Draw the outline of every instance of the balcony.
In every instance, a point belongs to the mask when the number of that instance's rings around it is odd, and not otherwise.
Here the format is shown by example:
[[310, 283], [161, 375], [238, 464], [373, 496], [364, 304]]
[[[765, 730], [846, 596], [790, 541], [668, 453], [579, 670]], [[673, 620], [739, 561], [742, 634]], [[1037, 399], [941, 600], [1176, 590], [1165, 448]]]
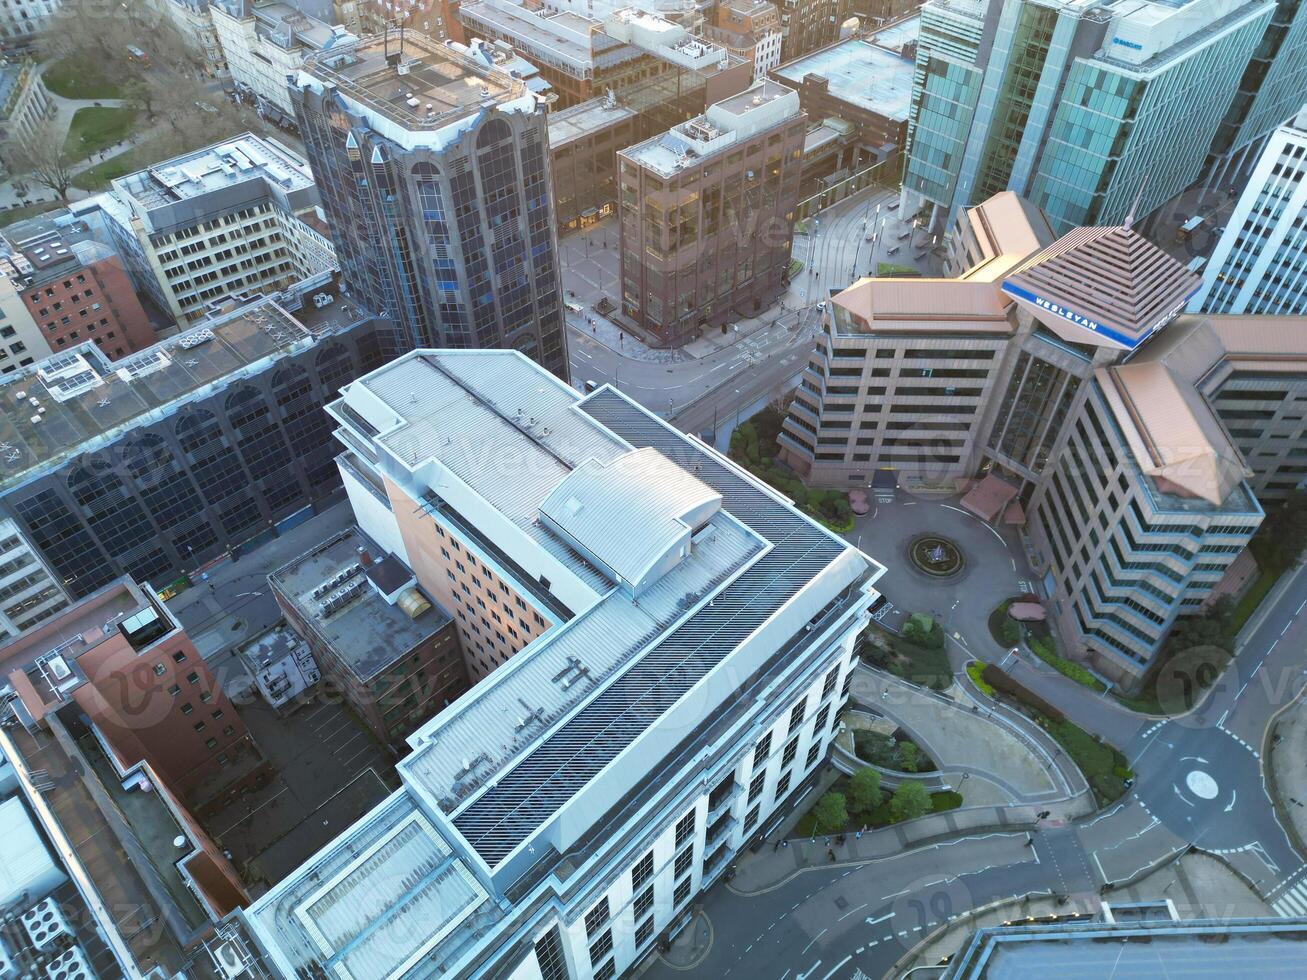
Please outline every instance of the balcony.
[[716, 845], [725, 842], [736, 823], [735, 819], [728, 813], [718, 818], [715, 822], [710, 822], [706, 835], [705, 856], [716, 849]]
[[710, 794], [708, 805], [707, 822], [710, 827], [719, 817], [728, 812], [738, 795], [740, 787], [736, 784], [733, 778], [724, 790], [720, 787]]

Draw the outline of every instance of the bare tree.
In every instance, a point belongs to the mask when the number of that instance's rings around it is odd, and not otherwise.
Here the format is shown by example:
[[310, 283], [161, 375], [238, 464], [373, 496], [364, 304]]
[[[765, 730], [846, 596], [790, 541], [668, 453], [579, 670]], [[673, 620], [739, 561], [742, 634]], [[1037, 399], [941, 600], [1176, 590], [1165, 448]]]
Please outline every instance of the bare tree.
[[47, 121], [23, 138], [11, 140], [6, 153], [11, 169], [16, 173], [29, 175], [33, 181], [55, 192], [61, 200], [66, 201], [73, 177], [72, 166], [76, 161], [65, 152], [65, 134]]

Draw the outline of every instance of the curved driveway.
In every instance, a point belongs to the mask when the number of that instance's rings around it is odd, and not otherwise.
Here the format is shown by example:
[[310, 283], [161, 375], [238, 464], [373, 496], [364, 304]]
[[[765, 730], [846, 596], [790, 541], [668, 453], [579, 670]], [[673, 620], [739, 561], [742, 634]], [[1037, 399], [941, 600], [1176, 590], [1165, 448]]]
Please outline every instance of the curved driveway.
[[[1277, 820], [1262, 780], [1260, 746], [1270, 715], [1291, 700], [1305, 681], [1302, 652], [1307, 646], [1307, 574], [1299, 570], [1273, 596], [1273, 603], [1246, 634], [1231, 668], [1197, 711], [1176, 720], [1150, 720], [1110, 707], [1130, 734], [1122, 748], [1138, 773], [1134, 792], [1105, 812], [1063, 827], [1047, 826], [1031, 836], [1021, 832], [966, 837], [851, 866], [822, 865], [800, 872], [763, 894], [741, 896], [720, 885], [703, 897], [703, 909], [713, 922], [715, 941], [694, 974], [789, 980], [845, 980], [881, 976], [932, 927], [997, 899], [1041, 893], [1068, 896], [1068, 910], [1094, 908], [1103, 887], [1136, 879], [1191, 846], [1220, 853], [1280, 915], [1297, 915], [1307, 908], [1307, 868]], [[653, 976], [676, 977], [677, 971], [659, 961], [647, 971]]]

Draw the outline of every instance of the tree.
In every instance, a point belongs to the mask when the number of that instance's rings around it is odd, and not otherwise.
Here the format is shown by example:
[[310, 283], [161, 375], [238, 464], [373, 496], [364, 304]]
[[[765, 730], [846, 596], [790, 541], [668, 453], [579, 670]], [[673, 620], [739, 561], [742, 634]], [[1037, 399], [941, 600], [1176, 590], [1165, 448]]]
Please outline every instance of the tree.
[[1011, 647], [1015, 646], [1019, 643], [1021, 636], [1021, 631], [1018, 623], [1009, 615], [1002, 618], [1000, 629], [1001, 635], [1004, 645]]
[[65, 152], [65, 134], [56, 128], [48, 120], [22, 138], [16, 138], [7, 145], [5, 157], [11, 170], [17, 174], [27, 174], [37, 183], [55, 192], [61, 200], [66, 201], [73, 177], [72, 165], [75, 161]]
[[1232, 652], [1232, 633], [1234, 604], [1229, 596], [1220, 596], [1205, 611], [1179, 619], [1171, 630], [1167, 643], [1168, 651], [1173, 654], [1202, 647], [1214, 647], [1227, 653]]
[[917, 744], [907, 741], [899, 743], [897, 747], [897, 763], [900, 770], [909, 773], [917, 773], [919, 764], [919, 752]]
[[903, 628], [902, 635], [905, 640], [917, 646], [929, 649], [941, 648], [943, 644], [942, 630], [931, 616], [925, 613], [913, 613], [908, 619]]
[[849, 801], [855, 811], [866, 812], [878, 807], [882, 800], [879, 772], [870, 767], [863, 767], [853, 774], [849, 783]]
[[847, 825], [849, 819], [845, 795], [837, 792], [831, 791], [824, 794], [816, 803], [812, 812], [816, 820], [817, 830], [824, 833], [830, 833], [841, 829]]
[[1253, 538], [1250, 547], [1260, 566], [1270, 573], [1280, 573], [1300, 561], [1307, 542], [1307, 491], [1298, 490], [1291, 494], [1280, 506], [1267, 509], [1266, 517]]
[[923, 784], [917, 781], [905, 780], [897, 788], [890, 801], [890, 812], [896, 821], [912, 820], [925, 814], [931, 810], [931, 797]]

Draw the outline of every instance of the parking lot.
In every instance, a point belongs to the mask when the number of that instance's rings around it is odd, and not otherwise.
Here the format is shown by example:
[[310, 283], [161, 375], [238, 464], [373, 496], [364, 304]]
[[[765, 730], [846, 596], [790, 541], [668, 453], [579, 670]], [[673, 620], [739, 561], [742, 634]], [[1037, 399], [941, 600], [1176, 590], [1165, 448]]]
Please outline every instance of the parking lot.
[[241, 714], [278, 775], [262, 790], [242, 797], [205, 821], [207, 829], [231, 856], [255, 895], [286, 875], [399, 786], [390, 757], [371, 736], [339, 703], [315, 700], [282, 719], [261, 701], [241, 707]]

